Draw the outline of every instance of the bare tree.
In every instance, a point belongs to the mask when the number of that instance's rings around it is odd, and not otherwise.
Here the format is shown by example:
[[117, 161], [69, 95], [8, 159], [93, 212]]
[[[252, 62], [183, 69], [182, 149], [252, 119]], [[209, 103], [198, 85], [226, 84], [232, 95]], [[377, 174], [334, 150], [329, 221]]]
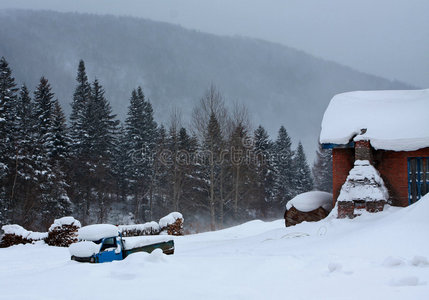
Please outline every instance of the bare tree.
[[192, 114], [191, 121], [192, 133], [196, 135], [200, 141], [202, 141], [207, 130], [211, 114], [213, 113], [220, 125], [221, 133], [224, 138], [227, 136], [228, 128], [230, 124], [230, 117], [227, 110], [225, 106], [225, 102], [221, 93], [216, 87], [212, 84], [206, 91], [204, 95], [193, 109]]

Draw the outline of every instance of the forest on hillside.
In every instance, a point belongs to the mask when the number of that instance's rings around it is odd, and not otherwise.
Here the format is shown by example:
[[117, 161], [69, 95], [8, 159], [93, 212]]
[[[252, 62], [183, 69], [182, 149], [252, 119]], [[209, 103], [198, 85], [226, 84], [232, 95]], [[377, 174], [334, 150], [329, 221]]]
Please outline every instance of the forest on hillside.
[[285, 126], [295, 148], [301, 140], [309, 160], [313, 162], [323, 114], [331, 98], [338, 93], [360, 90], [411, 89], [409, 85], [363, 73], [331, 61], [327, 61], [284, 45], [240, 36], [220, 36], [183, 28], [172, 24], [131, 17], [30, 10], [0, 10], [0, 57], [4, 56], [13, 67], [15, 80], [19, 85], [26, 83], [32, 90], [36, 87], [41, 75], [47, 77], [54, 88], [59, 101], [67, 117], [71, 112], [70, 102], [73, 96], [76, 65], [80, 58], [84, 60], [89, 78], [98, 78], [103, 84], [105, 94], [119, 120], [125, 120], [130, 91], [138, 86], [142, 87], [146, 98], [150, 99], [158, 122], [168, 123], [171, 107], [181, 107], [185, 124], [190, 123], [193, 108], [197, 105], [206, 88], [213, 84], [221, 90], [227, 109], [233, 110], [231, 103], [237, 101], [245, 104], [252, 116], [253, 128], [262, 123], [270, 136], [276, 136], [280, 125]]
[[261, 124], [252, 132], [250, 114], [245, 106], [237, 103], [228, 109], [219, 89], [213, 85], [202, 89], [200, 102], [193, 107], [190, 125], [184, 127], [179, 109], [172, 110], [167, 125], [156, 122], [151, 104], [140, 85], [131, 90], [125, 121], [121, 122], [114, 113], [99, 80], [89, 80], [83, 59], [79, 61], [71, 104], [72, 110], [68, 121], [47, 77], [42, 77], [32, 93], [25, 84], [18, 87], [8, 62], [2, 56], [0, 65], [0, 224], [16, 223], [35, 230], [45, 229], [57, 217], [73, 215], [85, 224], [109, 222], [114, 223], [139, 223], [154, 220], [172, 211], [182, 211], [191, 231], [217, 229], [251, 219], [271, 219], [282, 215], [286, 202], [299, 193], [315, 189], [331, 191], [331, 152], [319, 148], [312, 172], [307, 162], [302, 143], [294, 150], [286, 127], [281, 126], [275, 139], [271, 139]]

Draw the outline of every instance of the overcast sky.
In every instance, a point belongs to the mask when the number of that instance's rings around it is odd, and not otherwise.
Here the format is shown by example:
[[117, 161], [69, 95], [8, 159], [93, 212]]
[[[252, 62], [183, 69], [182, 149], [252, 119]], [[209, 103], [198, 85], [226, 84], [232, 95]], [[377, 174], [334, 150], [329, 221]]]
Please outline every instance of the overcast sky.
[[185, 27], [218, 34], [250, 36], [284, 44], [307, 52], [311, 54], [347, 65], [359, 70], [389, 78], [401, 80], [422, 87], [429, 88], [429, 0], [423, 0], [69, 0], [0, 0], [0, 8], [16, 8], [49, 9], [60, 11], [74, 11], [104, 14], [131, 15], [179, 24]]

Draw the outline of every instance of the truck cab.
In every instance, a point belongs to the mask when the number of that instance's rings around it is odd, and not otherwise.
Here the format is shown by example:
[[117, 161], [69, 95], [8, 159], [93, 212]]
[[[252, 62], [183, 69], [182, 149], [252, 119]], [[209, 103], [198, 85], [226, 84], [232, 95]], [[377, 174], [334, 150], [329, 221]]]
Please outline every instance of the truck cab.
[[114, 237], [107, 237], [95, 242], [100, 244], [100, 248], [99, 253], [98, 253], [94, 255], [95, 261], [100, 263], [123, 259], [123, 249], [122, 238], [121, 236], [118, 236]]

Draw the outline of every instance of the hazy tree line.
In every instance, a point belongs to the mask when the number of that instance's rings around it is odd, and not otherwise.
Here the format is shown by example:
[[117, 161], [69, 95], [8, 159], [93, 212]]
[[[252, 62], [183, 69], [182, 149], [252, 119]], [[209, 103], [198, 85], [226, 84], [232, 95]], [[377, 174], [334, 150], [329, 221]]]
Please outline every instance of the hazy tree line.
[[275, 140], [271, 140], [264, 128], [260, 126], [252, 132], [246, 107], [237, 104], [228, 109], [218, 90], [214, 87], [209, 88], [194, 109], [190, 126], [183, 126], [179, 110], [173, 110], [168, 126], [156, 124], [151, 103], [139, 86], [131, 92], [126, 119], [122, 124], [113, 113], [109, 101], [105, 98], [103, 87], [97, 79], [90, 82], [86, 74], [84, 62], [80, 61], [77, 74], [70, 118], [68, 122], [48, 80], [43, 76], [32, 94], [24, 84], [18, 89], [6, 60], [1, 58], [0, 66], [0, 223], [17, 223], [33, 229], [45, 228], [56, 216], [73, 215], [84, 223], [119, 221], [129, 213], [135, 223], [155, 220], [171, 211], [181, 211], [190, 224], [199, 224], [215, 229], [233, 223], [256, 218], [268, 219], [281, 215], [287, 201], [297, 194], [316, 188], [329, 191], [332, 185], [330, 177], [331, 153], [319, 148], [312, 176], [301, 142], [296, 149], [292, 149], [291, 140], [285, 128], [281, 127]]

